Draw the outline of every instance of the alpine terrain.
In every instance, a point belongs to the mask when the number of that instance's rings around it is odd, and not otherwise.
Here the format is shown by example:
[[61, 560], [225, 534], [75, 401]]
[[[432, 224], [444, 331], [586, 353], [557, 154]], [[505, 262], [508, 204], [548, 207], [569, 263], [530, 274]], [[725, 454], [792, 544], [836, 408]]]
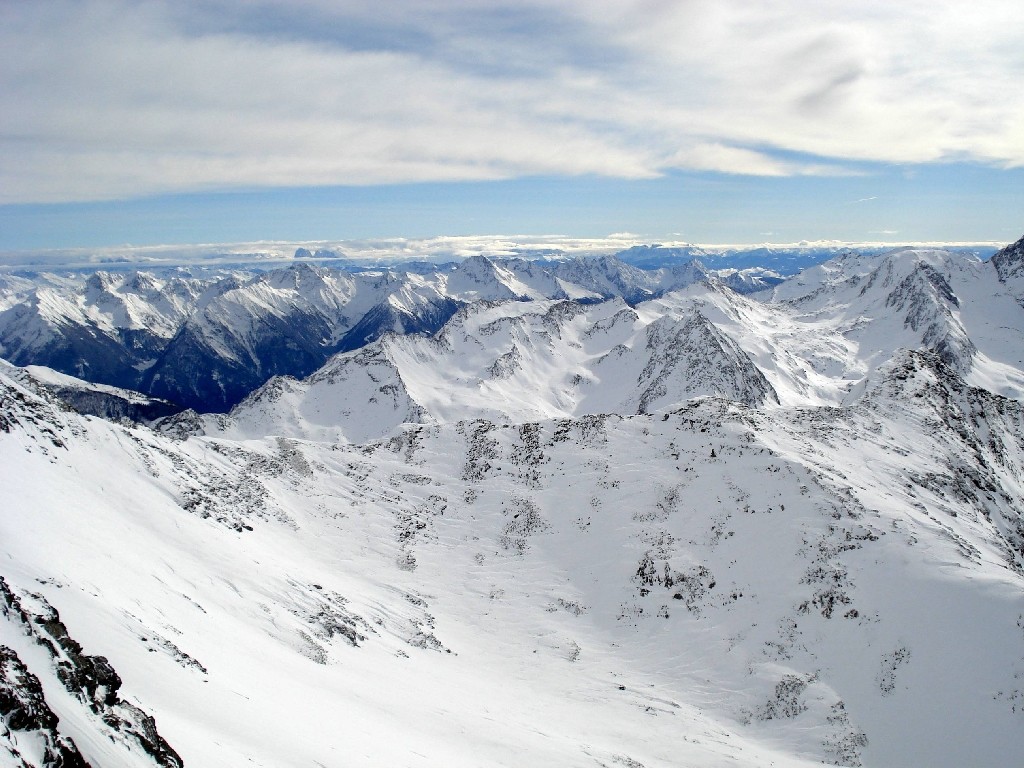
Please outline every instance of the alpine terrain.
[[475, 258], [430, 269], [345, 271], [307, 264], [259, 273], [237, 271], [4, 275], [0, 294], [0, 766], [606, 766], [1004, 766], [1024, 753], [1024, 238], [987, 260], [953, 251], [912, 248], [877, 254], [844, 253], [792, 276], [710, 269], [693, 260], [644, 269], [648, 252], [560, 261]]

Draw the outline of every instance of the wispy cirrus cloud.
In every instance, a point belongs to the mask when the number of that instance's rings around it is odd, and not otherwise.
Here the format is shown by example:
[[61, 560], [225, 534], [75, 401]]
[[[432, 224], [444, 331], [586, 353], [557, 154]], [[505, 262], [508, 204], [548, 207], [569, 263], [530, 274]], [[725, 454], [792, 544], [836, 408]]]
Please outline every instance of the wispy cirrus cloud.
[[1018, 52], [1016, 3], [984, 0], [968, 7], [952, 2], [782, 2], [619, 0], [516, 1], [438, 0], [271, 2], [267, 0], [59, 0], [46, 3], [4, 3], [0, 12], [0, 202], [96, 200], [185, 191], [283, 186], [351, 185], [591, 174], [625, 178], [649, 178], [673, 169], [769, 176], [857, 174], [860, 163], [921, 163], [955, 159], [1006, 166], [1024, 165], [1024, 60]]

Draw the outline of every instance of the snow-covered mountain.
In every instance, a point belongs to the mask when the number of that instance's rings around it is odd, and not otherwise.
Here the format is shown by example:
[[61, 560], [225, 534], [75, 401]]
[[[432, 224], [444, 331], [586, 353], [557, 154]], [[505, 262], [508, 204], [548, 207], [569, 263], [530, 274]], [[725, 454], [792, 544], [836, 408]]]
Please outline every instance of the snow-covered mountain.
[[721, 396], [753, 406], [779, 401], [771, 384], [737, 342], [700, 312], [701, 297], [713, 296], [723, 303], [751, 303], [719, 285], [704, 282], [673, 303], [633, 308], [620, 299], [589, 306], [570, 301], [478, 302], [463, 308], [433, 338], [391, 334], [357, 352], [337, 355], [307, 380], [272, 379], [224, 417], [207, 419], [211, 429], [236, 437], [265, 434], [268, 427], [281, 435], [361, 441], [381, 437], [403, 423], [449, 423], [471, 417], [508, 423], [606, 413], [650, 413], [701, 396]]
[[392, 328], [356, 348], [337, 352], [306, 379], [275, 375], [226, 415], [179, 414], [150, 427], [65, 402], [85, 392], [129, 402], [136, 396], [41, 369], [0, 364], [0, 765], [706, 766], [948, 766], [1009, 764], [1024, 747], [1024, 312], [1015, 281], [1023, 240], [989, 261], [913, 248], [874, 257], [847, 254], [762, 293], [741, 295], [698, 268], [674, 286], [598, 261], [590, 278], [480, 259], [423, 276], [292, 269], [210, 290], [184, 322], [225, 360], [243, 350], [259, 361], [257, 318], [303, 317], [315, 339], [338, 345], [360, 321], [319, 326], [316, 319], [371, 312], [384, 294], [397, 314], [439, 298], [461, 304], [431, 336]]
[[45, 279], [0, 314], [0, 350], [5, 358], [17, 364], [42, 364], [71, 375], [100, 383], [137, 388], [141, 371], [151, 365], [204, 294], [204, 287], [198, 281], [173, 277], [161, 281], [143, 272], [122, 276], [97, 271], [82, 283]]
[[836, 406], [853, 402], [862, 392], [871, 375], [904, 349], [931, 349], [972, 384], [1017, 399], [1024, 397], [1024, 311], [991, 264], [943, 251], [901, 250], [879, 258], [848, 255], [805, 272], [763, 296], [740, 296], [712, 277], [686, 281], [687, 287], [629, 307], [621, 298], [592, 305], [573, 301], [478, 301], [463, 308], [433, 337], [390, 334], [357, 353], [339, 354], [307, 380], [275, 379], [251, 394], [225, 418], [207, 419], [207, 431], [236, 437], [262, 435], [268, 428], [293, 437], [326, 437], [357, 442], [382, 437], [402, 423], [449, 423], [471, 417], [509, 423], [607, 413], [630, 414], [666, 411], [698, 396], [718, 396], [753, 406]]
[[458, 303], [438, 292], [434, 286], [390, 273], [364, 273], [352, 275], [304, 265], [264, 274], [221, 294], [190, 316], [166, 347], [158, 360], [146, 371], [141, 388], [148, 393], [205, 410], [224, 410], [275, 374], [307, 375], [320, 367], [330, 354], [339, 350], [356, 348], [386, 332], [416, 333], [436, 331], [458, 307]]
[[387, 333], [432, 335], [463, 305], [474, 301], [568, 299], [591, 302], [620, 296], [633, 303], [708, 277], [698, 263], [648, 272], [630, 267], [609, 257], [543, 265], [522, 259], [492, 260], [479, 255], [455, 265], [436, 267], [426, 273], [386, 271], [346, 272], [303, 263], [261, 274], [225, 273], [202, 279], [172, 272], [166, 277], [143, 272], [123, 274], [97, 272], [84, 281], [47, 275], [30, 279], [12, 276], [0, 283], [0, 355], [17, 365], [42, 365], [92, 382], [137, 390], [202, 411], [225, 411], [274, 375], [304, 376], [314, 372], [335, 352], [357, 349]]
[[[481, 256], [416, 272], [370, 271], [353, 273], [303, 264], [253, 276], [236, 273], [197, 278], [181, 272], [165, 275], [96, 273], [84, 281], [47, 274], [30, 279], [10, 275], [0, 290], [0, 354], [18, 365], [43, 365], [88, 381], [131, 389], [201, 411], [226, 411], [275, 375], [302, 377], [315, 372], [335, 353], [359, 349], [387, 335], [432, 335], [463, 306], [477, 302], [570, 300], [582, 304], [621, 299], [631, 306], [663, 300], [693, 285], [712, 283], [732, 288], [732, 294], [753, 295], [765, 309], [756, 329], [718, 325], [757, 361], [774, 386], [770, 372], [798, 346], [821, 346], [821, 331], [831, 339], [832, 351], [802, 349], [804, 373], [790, 383], [806, 396], [820, 386], [832, 387], [831, 367], [847, 366], [849, 381], [858, 380], [899, 347], [937, 346], [966, 373], [978, 367], [975, 378], [994, 375], [997, 390], [1011, 395], [1021, 384], [1000, 358], [1009, 332], [999, 330], [1007, 295], [1021, 303], [1024, 287], [1018, 285], [1020, 255], [1011, 245], [988, 263], [956, 252], [907, 249], [878, 256], [847, 253], [781, 282], [761, 268], [708, 270], [695, 260], [644, 270], [610, 257], [538, 262], [515, 258], [494, 260]], [[780, 322], [797, 335], [766, 351], [750, 334], [777, 337]], [[798, 328], [813, 329], [818, 340], [798, 341]], [[873, 350], [867, 355], [841, 353], [853, 347]], [[985, 328], [964, 328], [963, 322], [981, 323]], [[737, 313], [725, 309], [720, 320]]]
[[810, 269], [774, 289], [773, 302], [790, 308], [798, 319], [832, 333], [838, 332], [856, 352], [861, 370], [868, 371], [900, 348], [934, 348], [973, 383], [1018, 399], [1022, 396], [1024, 361], [1020, 330], [1024, 319], [1019, 300], [998, 267], [1019, 243], [1000, 252], [1003, 256], [984, 262], [943, 251], [901, 250], [877, 259], [850, 256]]

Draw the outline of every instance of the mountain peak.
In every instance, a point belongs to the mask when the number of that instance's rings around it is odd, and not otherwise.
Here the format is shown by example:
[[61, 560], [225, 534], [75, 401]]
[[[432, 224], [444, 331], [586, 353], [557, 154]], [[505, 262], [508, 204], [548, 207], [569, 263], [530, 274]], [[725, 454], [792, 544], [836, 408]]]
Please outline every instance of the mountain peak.
[[991, 262], [995, 268], [1002, 282], [1024, 275], [1024, 236], [1016, 242], [1006, 246], [991, 257]]

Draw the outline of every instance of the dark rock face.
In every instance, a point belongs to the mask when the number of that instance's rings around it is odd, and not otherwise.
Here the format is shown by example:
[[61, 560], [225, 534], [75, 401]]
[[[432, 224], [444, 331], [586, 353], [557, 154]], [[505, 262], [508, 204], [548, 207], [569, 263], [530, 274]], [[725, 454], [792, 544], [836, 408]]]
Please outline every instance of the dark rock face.
[[778, 403], [778, 395], [760, 370], [734, 340], [721, 331], [696, 309], [676, 323], [663, 319], [648, 326], [647, 347], [652, 354], [638, 381], [640, 396], [638, 413], [648, 413], [660, 398], [681, 387], [695, 395], [714, 395], [741, 402], [751, 407], [757, 407], [769, 400]]
[[1014, 243], [1005, 247], [992, 256], [991, 261], [1001, 281], [1005, 282], [1012, 278], [1024, 275], [1024, 236]]
[[[135, 422], [151, 422], [182, 412], [182, 407], [166, 401], [148, 398], [133, 392], [98, 387], [84, 382], [59, 383], [40, 378], [30, 371], [11, 368], [14, 379], [18, 381], [30, 392], [61, 410], [71, 410], [84, 415], [90, 415], [111, 420], [129, 420]], [[6, 405], [12, 400], [20, 400], [24, 395], [5, 387], [0, 393], [0, 406]], [[6, 416], [0, 415], [0, 423], [14, 417], [19, 408], [11, 407]]]
[[0, 713], [8, 727], [15, 730], [51, 730], [56, 728], [58, 719], [45, 702], [41, 685], [37, 677], [31, 674], [14, 651], [6, 646], [0, 646]]
[[57, 729], [59, 720], [47, 703], [38, 677], [32, 674], [14, 651], [7, 646], [0, 646], [0, 718], [6, 725], [5, 733], [0, 735], [0, 756], [5, 752], [14, 760], [25, 766], [30, 765], [15, 745], [11, 732], [19, 732], [24, 735], [31, 735], [42, 744], [42, 753], [39, 765], [46, 768], [91, 768], [71, 739], [60, 735]]
[[[106, 657], [85, 654], [81, 645], [71, 637], [57, 611], [39, 594], [20, 595], [0, 576], [0, 617], [16, 623], [38, 644], [47, 650], [52, 660], [54, 673], [65, 689], [101, 720], [113, 742], [131, 742], [140, 747], [162, 768], [182, 768], [183, 761], [158, 732], [154, 718], [118, 696], [122, 681]], [[6, 719], [8, 714], [50, 736], [54, 745], [54, 757], [45, 766], [74, 768], [87, 765], [72, 742], [56, 733], [57, 717], [46, 704], [39, 681], [9, 649], [0, 647], [0, 667], [5, 673], [0, 682], [0, 710]]]
[[165, 400], [151, 399], [135, 402], [111, 393], [70, 387], [53, 386], [48, 388], [65, 403], [78, 413], [95, 416], [111, 420], [127, 419], [136, 422], [149, 422], [179, 413], [183, 408]]
[[436, 302], [429, 303], [416, 314], [401, 311], [392, 305], [386, 302], [377, 305], [367, 312], [360, 321], [351, 328], [333, 352], [342, 352], [358, 349], [379, 339], [389, 332], [401, 334], [434, 334], [464, 305], [448, 297]]

